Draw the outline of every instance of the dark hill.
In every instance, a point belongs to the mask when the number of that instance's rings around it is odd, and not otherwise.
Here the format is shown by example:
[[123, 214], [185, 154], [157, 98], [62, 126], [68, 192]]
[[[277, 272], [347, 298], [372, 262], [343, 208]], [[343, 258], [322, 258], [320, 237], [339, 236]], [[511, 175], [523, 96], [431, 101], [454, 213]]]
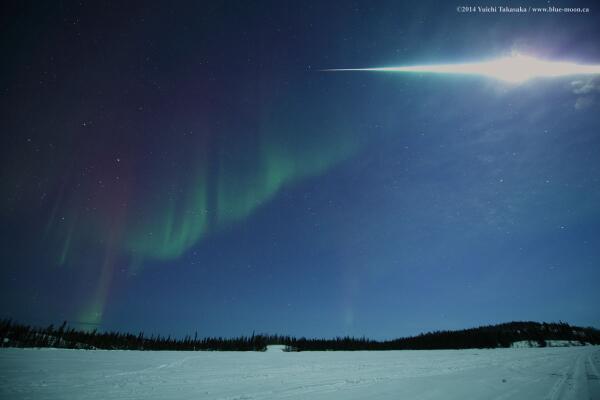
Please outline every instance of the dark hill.
[[600, 331], [593, 328], [584, 328], [570, 325], [566, 323], [510, 322], [501, 324], [454, 331], [439, 331], [422, 334], [417, 336], [384, 341], [374, 341], [364, 338], [308, 339], [282, 338], [281, 342], [289, 345], [301, 351], [312, 350], [418, 350], [443, 349], [494, 348], [510, 347], [514, 342], [525, 341], [531, 341], [536, 346], [545, 347], [548, 340], [563, 340], [581, 343], [600, 344]]

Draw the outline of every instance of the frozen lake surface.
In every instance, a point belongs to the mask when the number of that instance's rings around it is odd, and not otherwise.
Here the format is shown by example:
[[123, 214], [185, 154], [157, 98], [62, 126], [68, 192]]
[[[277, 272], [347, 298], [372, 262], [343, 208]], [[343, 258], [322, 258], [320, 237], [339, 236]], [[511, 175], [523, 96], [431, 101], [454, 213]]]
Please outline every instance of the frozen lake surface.
[[256, 352], [179, 352], [97, 351], [51, 349], [0, 349], [0, 399], [161, 399], [412, 399], [586, 399], [600, 399], [600, 346], [587, 347], [472, 350], [359, 352], [315, 352], [285, 353], [280, 351]]

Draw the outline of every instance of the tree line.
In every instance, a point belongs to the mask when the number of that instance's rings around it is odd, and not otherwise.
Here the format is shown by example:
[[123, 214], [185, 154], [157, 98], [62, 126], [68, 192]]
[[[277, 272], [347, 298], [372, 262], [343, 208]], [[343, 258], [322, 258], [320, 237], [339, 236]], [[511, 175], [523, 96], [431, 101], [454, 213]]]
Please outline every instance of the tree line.
[[185, 350], [189, 351], [198, 350], [249, 351], [262, 351], [268, 346], [263, 335], [242, 336], [234, 338], [211, 337], [198, 339], [197, 334], [192, 338], [189, 334], [182, 338], [174, 338], [170, 336], [153, 335], [147, 336], [142, 332], [136, 334], [117, 332], [100, 332], [96, 330], [82, 330], [68, 327], [66, 321], [58, 328], [53, 325], [42, 328], [16, 323], [10, 320], [0, 320], [0, 338], [3, 347], [46, 347], [79, 349], [128, 350]]
[[544, 347], [549, 340], [564, 340], [581, 343], [600, 344], [600, 331], [594, 328], [585, 328], [573, 326], [566, 323], [513, 322], [454, 331], [440, 331], [430, 332], [410, 337], [381, 341], [346, 336], [329, 339], [297, 337], [280, 335], [256, 334], [231, 338], [216, 337], [198, 338], [197, 332], [194, 336], [188, 335], [182, 338], [156, 335], [146, 336], [143, 331], [137, 334], [76, 329], [68, 326], [66, 320], [58, 328], [53, 325], [42, 328], [17, 323], [8, 319], [0, 320], [0, 346], [5, 347], [47, 347], [81, 349], [134, 350], [203, 350], [226, 351], [264, 351], [268, 345], [275, 344], [285, 345], [287, 351], [383, 350], [422, 350], [445, 349], [494, 348], [510, 347], [514, 342], [528, 341], [537, 346]]
[[[563, 322], [555, 323], [521, 322], [512, 322], [502, 324], [492, 325], [462, 330], [429, 332], [415, 336], [383, 341], [376, 341], [365, 338], [341, 337], [333, 339], [315, 339], [283, 337], [273, 339], [280, 342], [300, 351], [319, 350], [424, 350], [449, 349], [490, 348], [506, 348], [519, 341], [531, 342], [532, 346], [545, 347], [550, 340], [561, 340], [575, 342], [579, 344], [600, 344], [600, 331], [594, 328], [585, 328], [573, 326]], [[267, 341], [274, 341], [269, 336]]]

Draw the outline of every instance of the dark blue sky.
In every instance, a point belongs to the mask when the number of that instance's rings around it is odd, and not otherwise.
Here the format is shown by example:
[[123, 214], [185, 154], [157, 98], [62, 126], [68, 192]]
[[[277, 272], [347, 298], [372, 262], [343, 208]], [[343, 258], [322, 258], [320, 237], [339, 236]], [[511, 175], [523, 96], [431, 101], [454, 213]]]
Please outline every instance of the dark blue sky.
[[591, 7], [589, 14], [457, 14], [456, 4], [385, 2], [276, 2], [107, 3], [3, 4], [2, 19], [0, 93], [2, 138], [0, 316], [43, 325], [65, 320], [111, 329], [181, 335], [198, 330], [199, 335], [225, 336], [263, 332], [313, 336], [358, 335], [386, 338], [514, 320], [565, 321], [575, 324], [600, 326], [600, 245], [600, 117], [600, 80], [587, 76], [531, 80], [516, 86], [484, 77], [417, 74], [325, 73], [319, 69], [464, 62], [505, 56], [515, 51], [547, 59], [600, 65], [600, 15], [592, 3], [558, 4]]

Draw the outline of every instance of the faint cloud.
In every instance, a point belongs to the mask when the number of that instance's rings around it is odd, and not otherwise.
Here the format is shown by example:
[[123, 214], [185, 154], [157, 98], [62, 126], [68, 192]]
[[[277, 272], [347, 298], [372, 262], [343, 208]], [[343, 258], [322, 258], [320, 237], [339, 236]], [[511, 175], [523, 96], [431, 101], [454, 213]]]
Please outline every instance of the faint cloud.
[[581, 110], [589, 107], [595, 103], [595, 98], [597, 93], [600, 93], [600, 82], [596, 79], [589, 79], [587, 80], [576, 80], [571, 82], [571, 86], [573, 94], [578, 95], [576, 100], [574, 106], [576, 110]]
[[488, 154], [481, 154], [483, 155], [478, 155], [477, 158], [480, 162], [485, 163], [487, 164], [492, 163], [496, 160], [496, 157], [492, 155]]
[[594, 103], [594, 97], [592, 96], [585, 96], [577, 98], [577, 99], [574, 106], [576, 110], [579, 110], [587, 108], [590, 106]]
[[573, 94], [587, 94], [595, 92], [600, 92], [600, 83], [591, 79], [586, 81], [582, 80], [577, 80], [570, 83], [573, 89]]

